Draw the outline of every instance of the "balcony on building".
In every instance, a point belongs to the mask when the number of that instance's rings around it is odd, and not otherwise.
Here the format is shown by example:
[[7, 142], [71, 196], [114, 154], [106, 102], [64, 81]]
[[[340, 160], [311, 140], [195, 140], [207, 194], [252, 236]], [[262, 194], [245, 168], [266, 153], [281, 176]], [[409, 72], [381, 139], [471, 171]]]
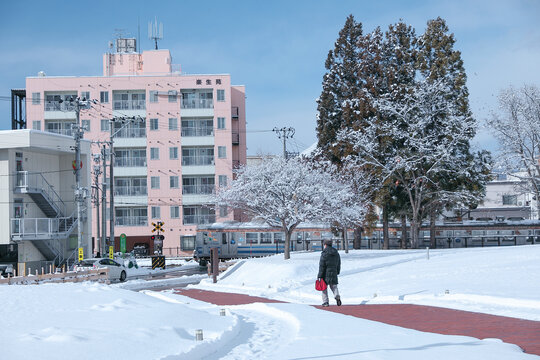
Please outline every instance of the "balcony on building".
[[215, 175], [209, 176], [182, 176], [182, 203], [185, 205], [201, 204], [208, 203], [211, 201], [212, 196], [215, 192]]
[[140, 121], [124, 123], [120, 121], [118, 122], [114, 122], [115, 131], [114, 142], [115, 147], [146, 147], [146, 126], [145, 122], [140, 122]]
[[232, 134], [232, 144], [235, 145], [239, 145], [239, 132], [235, 131], [233, 131]]
[[214, 114], [213, 90], [209, 89], [203, 89], [199, 90], [185, 90], [181, 92], [182, 98], [181, 102], [182, 116], [213, 116]]
[[146, 205], [148, 192], [147, 185], [147, 177], [120, 177], [122, 178], [115, 177], [114, 182], [114, 188], [115, 200], [118, 203], [126, 203], [142, 205]]
[[75, 121], [45, 121], [45, 131], [57, 134], [65, 135], [70, 137], [74, 135], [76, 130], [72, 126], [76, 125]]
[[214, 147], [182, 147], [182, 171], [184, 175], [192, 175], [215, 174]]
[[182, 117], [181, 124], [181, 128], [182, 144], [185, 146], [189, 146], [214, 145], [214, 129], [213, 118], [190, 118]]
[[131, 226], [133, 227], [148, 226], [147, 208], [137, 207], [130, 208], [126, 207], [122, 208], [116, 207], [115, 210], [115, 226]]
[[114, 164], [115, 168], [115, 177], [133, 177], [138, 176], [142, 177], [147, 175], [147, 168], [146, 148], [115, 148], [115, 160]]
[[239, 107], [237, 106], [233, 106], [231, 109], [231, 113], [232, 119], [237, 120], [239, 119]]
[[209, 224], [215, 222], [215, 210], [213, 206], [199, 205], [201, 206], [183, 206], [183, 225], [190, 225]]
[[126, 117], [135, 116], [140, 116], [145, 117], [146, 111], [146, 95], [145, 90], [119, 90], [117, 91], [113, 91], [113, 115], [116, 117], [128, 116]]
[[51, 119], [61, 120], [70, 119], [76, 119], [75, 107], [75, 103], [74, 101], [77, 97], [77, 91], [59, 91], [57, 92], [45, 92], [44, 113], [44, 120]]

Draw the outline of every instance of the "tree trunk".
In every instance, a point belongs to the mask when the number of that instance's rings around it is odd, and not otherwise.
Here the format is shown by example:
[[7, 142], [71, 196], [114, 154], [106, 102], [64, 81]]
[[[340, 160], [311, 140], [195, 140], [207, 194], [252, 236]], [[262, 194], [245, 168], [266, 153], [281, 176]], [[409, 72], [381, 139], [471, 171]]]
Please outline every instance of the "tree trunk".
[[383, 209], [383, 249], [388, 250], [389, 248], [389, 227], [388, 212], [386, 206], [384, 206]]
[[435, 221], [436, 215], [434, 207], [431, 207], [430, 210], [430, 248], [436, 249], [435, 248], [437, 247], [435, 233]]
[[354, 230], [354, 237], [353, 248], [356, 249], [361, 249], [362, 232], [362, 228], [360, 227], [356, 227]]
[[284, 229], [285, 236], [284, 253], [284, 259], [286, 260], [290, 259], [290, 245], [291, 233], [293, 232], [290, 232], [286, 229]]
[[402, 249], [406, 249], [407, 247], [407, 226], [406, 215], [402, 215], [401, 218], [401, 224], [402, 238], [401, 247]]
[[417, 219], [413, 218], [411, 221], [411, 225], [410, 230], [411, 228], [411, 248], [415, 249], [418, 248], [418, 231], [419, 225]]
[[343, 231], [343, 235], [344, 247], [345, 253], [348, 253], [349, 251], [348, 241], [347, 236], [347, 228], [345, 227]]

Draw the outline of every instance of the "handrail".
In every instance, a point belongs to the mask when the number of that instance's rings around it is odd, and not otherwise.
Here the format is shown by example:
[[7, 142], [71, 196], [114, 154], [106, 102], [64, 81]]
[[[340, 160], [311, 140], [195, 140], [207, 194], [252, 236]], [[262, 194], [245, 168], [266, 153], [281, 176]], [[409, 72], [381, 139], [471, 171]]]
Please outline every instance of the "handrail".
[[14, 236], [47, 236], [52, 237], [53, 235], [68, 234], [70, 233], [77, 219], [75, 217], [73, 213], [70, 217], [48, 218], [12, 218], [11, 235]]
[[49, 198], [59, 209], [62, 216], [66, 213], [66, 206], [61, 198], [45, 178], [42, 173], [31, 173], [27, 171], [17, 171], [16, 178], [16, 187], [19, 188], [33, 189], [31, 190], [41, 191], [46, 194]]

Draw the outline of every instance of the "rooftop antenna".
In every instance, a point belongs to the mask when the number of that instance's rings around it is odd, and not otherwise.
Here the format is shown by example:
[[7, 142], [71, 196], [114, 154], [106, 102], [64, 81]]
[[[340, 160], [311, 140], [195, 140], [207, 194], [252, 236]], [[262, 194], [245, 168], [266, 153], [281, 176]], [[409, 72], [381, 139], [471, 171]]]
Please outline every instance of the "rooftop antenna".
[[148, 35], [150, 40], [154, 40], [155, 44], [155, 50], [158, 50], [158, 40], [162, 40], [163, 38], [163, 25], [160, 21], [158, 28], [157, 16], [154, 23], [153, 22], [149, 22], [148, 27]]

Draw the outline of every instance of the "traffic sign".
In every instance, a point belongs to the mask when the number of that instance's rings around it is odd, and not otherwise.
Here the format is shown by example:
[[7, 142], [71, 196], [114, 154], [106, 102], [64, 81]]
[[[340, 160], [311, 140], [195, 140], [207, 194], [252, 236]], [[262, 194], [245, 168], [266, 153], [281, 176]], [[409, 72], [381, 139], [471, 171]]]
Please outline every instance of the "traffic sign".
[[84, 258], [83, 252], [83, 248], [81, 246], [78, 250], [78, 257], [79, 261], [82, 261]]
[[165, 231], [164, 230], [162, 227], [164, 226], [164, 222], [159, 221], [156, 223], [153, 222], [152, 225], [155, 227], [152, 230], [152, 232], [159, 231], [157, 232], [161, 231]]
[[110, 259], [114, 259], [114, 253], [113, 246], [109, 246], [109, 257]]

